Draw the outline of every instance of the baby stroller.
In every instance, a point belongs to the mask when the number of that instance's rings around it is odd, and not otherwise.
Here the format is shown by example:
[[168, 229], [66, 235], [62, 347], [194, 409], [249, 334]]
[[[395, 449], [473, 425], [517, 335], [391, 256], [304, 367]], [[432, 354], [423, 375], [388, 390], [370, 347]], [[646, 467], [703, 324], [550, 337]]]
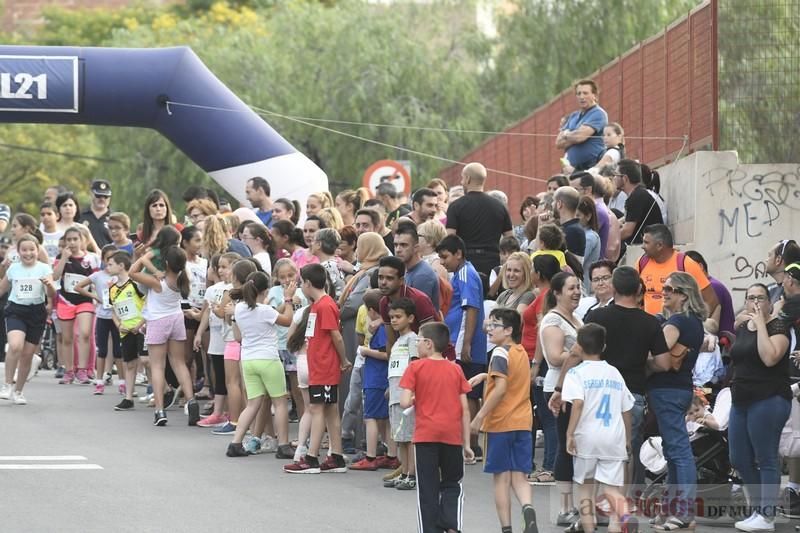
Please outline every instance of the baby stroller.
[[39, 368], [45, 370], [54, 370], [58, 367], [57, 350], [57, 342], [55, 326], [52, 320], [48, 318], [39, 348], [40, 348], [39, 355], [41, 358], [41, 363]]

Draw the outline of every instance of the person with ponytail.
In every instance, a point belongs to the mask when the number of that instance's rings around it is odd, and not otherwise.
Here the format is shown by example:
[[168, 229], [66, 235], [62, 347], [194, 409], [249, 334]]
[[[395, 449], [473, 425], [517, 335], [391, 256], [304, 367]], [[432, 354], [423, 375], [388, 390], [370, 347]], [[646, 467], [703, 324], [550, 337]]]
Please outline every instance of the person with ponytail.
[[286, 220], [281, 220], [274, 223], [270, 231], [274, 245], [276, 251], [283, 251], [291, 257], [306, 248], [305, 239], [303, 229], [296, 226], [290, 221]]
[[346, 190], [337, 195], [335, 201], [335, 207], [341, 216], [344, 225], [353, 225], [355, 220], [356, 213], [370, 197], [369, 191], [363, 187], [356, 190]]
[[231, 299], [242, 299], [234, 307], [234, 331], [241, 344], [241, 365], [247, 396], [247, 404], [241, 415], [233, 440], [229, 445], [226, 453], [230, 458], [249, 455], [242, 445], [242, 440], [262, 405], [262, 401], [268, 393], [274, 407], [278, 444], [276, 459], [293, 459], [295, 450], [290, 446], [288, 438], [288, 395], [284, 370], [279, 354], [278, 326], [287, 327], [291, 325], [294, 312], [292, 304], [297, 286], [293, 279], [283, 289], [283, 305], [281, 313], [266, 303], [271, 285], [269, 275], [261, 271], [250, 274], [241, 289], [233, 289]]
[[326, 208], [333, 207], [333, 199], [329, 191], [320, 191], [322, 192], [311, 193], [307, 198], [306, 211], [307, 215], [318, 215], [320, 211]]
[[272, 217], [273, 223], [280, 220], [288, 220], [296, 225], [299, 221], [301, 210], [300, 203], [296, 200], [290, 200], [286, 198], [279, 198], [273, 202], [272, 209]]
[[181, 301], [189, 296], [191, 287], [187, 266], [187, 255], [179, 246], [173, 246], [166, 249], [162, 257], [164, 265], [164, 277], [160, 279], [152, 274], [144, 272], [143, 258], [136, 261], [131, 267], [129, 274], [130, 278], [149, 289], [144, 309], [142, 314], [147, 323], [145, 341], [148, 347], [155, 402], [154, 425], [160, 427], [167, 425], [167, 418], [164, 409], [165, 370], [167, 358], [187, 399], [186, 410], [188, 417], [188, 425], [195, 426], [200, 419], [198, 403], [193, 394], [193, 386], [185, 358], [186, 331]]

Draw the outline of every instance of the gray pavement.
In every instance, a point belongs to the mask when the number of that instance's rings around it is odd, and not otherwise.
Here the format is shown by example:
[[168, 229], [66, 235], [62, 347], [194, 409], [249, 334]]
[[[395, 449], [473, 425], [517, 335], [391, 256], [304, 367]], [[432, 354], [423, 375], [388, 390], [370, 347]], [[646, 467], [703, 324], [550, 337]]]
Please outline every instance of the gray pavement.
[[[210, 435], [210, 430], [188, 427], [181, 409], [168, 410], [169, 425], [163, 428], [152, 427], [152, 411], [138, 403], [134, 412], [113, 412], [119, 397], [114, 386], [103, 396], [92, 396], [90, 386], [58, 385], [51, 372], [42, 371], [25, 389], [28, 406], [15, 406], [0, 400], [0, 483], [4, 487], [0, 501], [0, 532], [220, 532], [293, 532], [297, 531], [406, 533], [416, 531], [415, 493], [383, 488], [379, 479], [383, 471], [322, 475], [289, 475], [282, 472], [282, 461], [269, 454], [231, 459], [223, 455], [230, 438]], [[465, 532], [499, 532], [493, 501], [491, 477], [478, 466], [466, 467], [464, 527]], [[562, 531], [552, 525], [556, 498], [550, 497], [548, 488], [534, 486], [534, 498], [542, 533]], [[11, 465], [55, 465], [82, 465], [80, 470], [26, 469]], [[702, 532], [734, 530], [730, 523], [697, 528]], [[83, 458], [33, 460], [32, 456], [78, 456]], [[783, 523], [777, 529], [781, 532], [794, 531], [794, 524]], [[520, 520], [514, 521], [515, 531], [521, 531]]]

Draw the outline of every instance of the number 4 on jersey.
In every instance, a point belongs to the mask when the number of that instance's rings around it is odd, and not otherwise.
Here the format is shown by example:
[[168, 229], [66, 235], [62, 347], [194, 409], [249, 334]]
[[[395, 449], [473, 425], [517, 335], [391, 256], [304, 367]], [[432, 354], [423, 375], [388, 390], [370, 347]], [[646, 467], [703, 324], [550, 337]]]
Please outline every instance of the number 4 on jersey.
[[609, 428], [612, 416], [610, 408], [610, 394], [604, 394], [601, 399], [600, 404], [596, 412], [595, 418], [603, 420], [603, 426]]

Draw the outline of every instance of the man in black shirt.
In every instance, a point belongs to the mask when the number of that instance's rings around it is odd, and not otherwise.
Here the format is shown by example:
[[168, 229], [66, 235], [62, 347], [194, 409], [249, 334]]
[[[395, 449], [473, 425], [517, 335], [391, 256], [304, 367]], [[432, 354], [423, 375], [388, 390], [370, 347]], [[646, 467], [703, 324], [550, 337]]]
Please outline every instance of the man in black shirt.
[[621, 159], [618, 164], [614, 177], [616, 188], [626, 193], [628, 197], [625, 204], [625, 221], [621, 233], [621, 239], [628, 244], [641, 244], [643, 240], [643, 228], [651, 225], [664, 223], [660, 209], [656, 201], [642, 183], [641, 165], [635, 161], [628, 159]]
[[400, 194], [392, 182], [388, 181], [379, 184], [376, 190], [375, 197], [381, 201], [387, 214], [385, 223], [386, 227], [391, 228], [395, 220], [400, 217], [405, 216], [411, 211], [411, 208], [400, 200]]
[[615, 295], [613, 303], [605, 307], [596, 309], [587, 314], [586, 321], [601, 325], [606, 328], [606, 348], [603, 353], [603, 359], [619, 370], [635, 400], [632, 416], [632, 453], [634, 458], [632, 480], [634, 487], [644, 485], [644, 470], [639, 459], [639, 450], [643, 441], [643, 434], [645, 399], [646, 364], [649, 357], [663, 354], [669, 351], [660, 324], [656, 318], [642, 310], [638, 305], [640, 285], [639, 274], [633, 267], [624, 266], [613, 270], [612, 279]]
[[484, 294], [488, 289], [488, 282], [491, 269], [500, 264], [499, 243], [501, 236], [513, 236], [510, 214], [500, 201], [483, 192], [487, 176], [486, 168], [480, 163], [474, 162], [466, 165], [462, 171], [462, 184], [466, 194], [448, 205], [446, 229], [449, 234], [459, 235], [466, 245], [466, 258], [481, 275], [484, 285]]
[[80, 215], [81, 222], [88, 227], [95, 241], [100, 248], [112, 242], [107, 227], [107, 220], [110, 213], [109, 205], [112, 192], [109, 182], [105, 180], [94, 180], [91, 185], [92, 199], [91, 206]]
[[586, 234], [577, 217], [577, 210], [580, 198], [580, 194], [576, 189], [571, 186], [563, 186], [558, 189], [554, 196], [554, 206], [559, 215], [562, 229], [565, 235], [566, 244], [568, 251], [582, 259], [585, 254], [586, 238]]

